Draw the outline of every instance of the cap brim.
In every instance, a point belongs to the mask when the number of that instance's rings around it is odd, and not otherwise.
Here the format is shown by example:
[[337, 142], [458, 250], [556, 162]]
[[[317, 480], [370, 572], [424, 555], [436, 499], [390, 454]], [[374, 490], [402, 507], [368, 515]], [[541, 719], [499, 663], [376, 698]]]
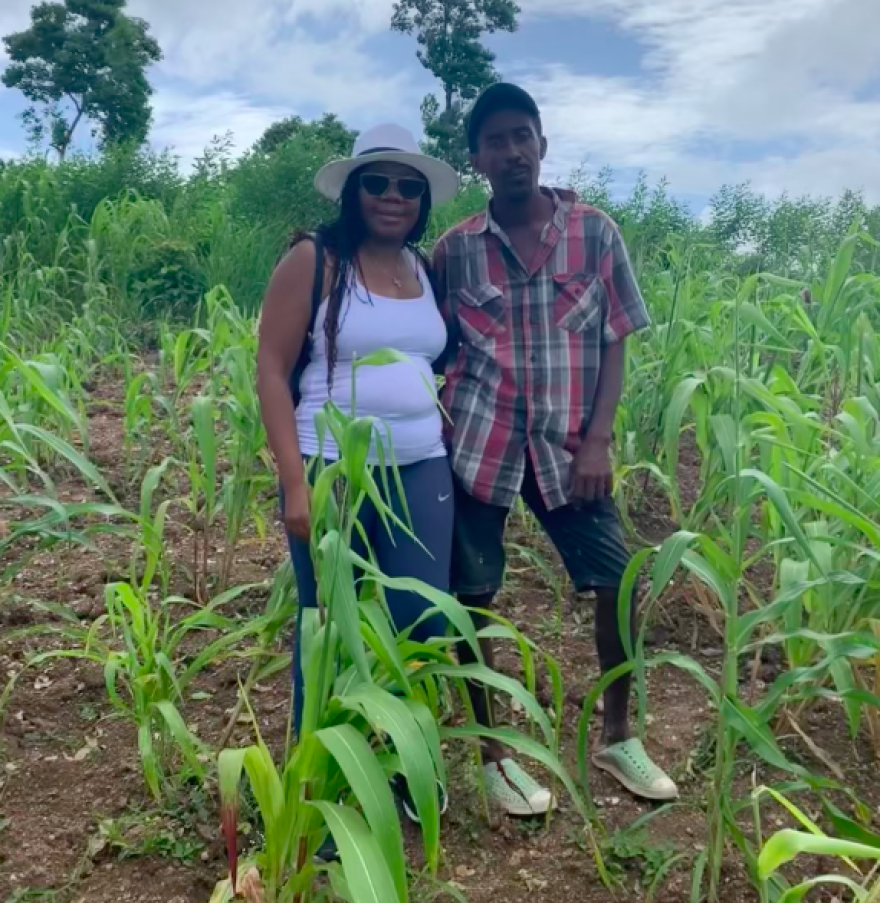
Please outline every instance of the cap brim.
[[315, 187], [324, 196], [335, 201], [339, 199], [343, 188], [352, 172], [366, 165], [379, 162], [397, 163], [409, 166], [424, 175], [430, 186], [432, 203], [436, 205], [444, 204], [456, 196], [459, 188], [459, 177], [455, 170], [446, 162], [430, 156], [399, 151], [382, 151], [331, 162], [322, 167], [315, 177]]

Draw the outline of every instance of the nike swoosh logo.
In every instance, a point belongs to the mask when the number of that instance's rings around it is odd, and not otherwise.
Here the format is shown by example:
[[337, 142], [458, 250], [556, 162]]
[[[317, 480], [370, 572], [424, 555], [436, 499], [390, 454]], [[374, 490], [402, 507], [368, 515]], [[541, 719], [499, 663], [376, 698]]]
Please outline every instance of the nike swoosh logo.
[[438, 497], [438, 501], [441, 503], [445, 502], [447, 500], [451, 497], [451, 494], [448, 494], [444, 496], [442, 495]]

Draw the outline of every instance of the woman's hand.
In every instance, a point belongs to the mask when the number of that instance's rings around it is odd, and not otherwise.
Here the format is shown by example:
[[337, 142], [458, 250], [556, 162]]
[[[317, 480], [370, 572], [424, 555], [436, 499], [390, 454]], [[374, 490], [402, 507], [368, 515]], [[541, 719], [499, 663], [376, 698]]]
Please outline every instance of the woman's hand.
[[304, 480], [289, 491], [285, 490], [285, 500], [283, 518], [286, 530], [298, 538], [306, 542], [310, 541], [310, 510], [309, 489], [307, 484]]

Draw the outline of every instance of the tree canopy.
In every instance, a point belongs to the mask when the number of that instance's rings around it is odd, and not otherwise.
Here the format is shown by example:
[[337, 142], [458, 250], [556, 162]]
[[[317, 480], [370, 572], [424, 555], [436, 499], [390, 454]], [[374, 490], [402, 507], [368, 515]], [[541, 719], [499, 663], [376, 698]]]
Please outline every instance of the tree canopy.
[[255, 144], [255, 150], [265, 153], [272, 153], [296, 136], [302, 135], [311, 137], [323, 143], [336, 155], [345, 156], [350, 155], [358, 133], [350, 129], [333, 113], [326, 113], [320, 119], [309, 123], [298, 116], [288, 117], [272, 124]]
[[151, 121], [151, 87], [146, 77], [147, 67], [163, 58], [159, 45], [148, 33], [148, 26], [143, 20], [125, 15], [126, 0], [65, 0], [38, 4], [31, 10], [31, 26], [27, 30], [6, 36], [3, 41], [11, 61], [1, 78], [5, 86], [20, 90], [32, 104], [22, 115], [32, 140], [40, 144], [46, 137], [62, 159], [67, 152], [77, 128], [85, 118], [90, 121], [103, 146], [125, 142], [141, 143], [146, 139]]
[[392, 29], [405, 34], [416, 34], [419, 47], [417, 55], [422, 65], [436, 76], [442, 84], [443, 104], [432, 94], [425, 97], [421, 108], [426, 137], [425, 150], [446, 160], [460, 172], [466, 171], [469, 162], [464, 132], [464, 117], [467, 105], [485, 88], [497, 80], [498, 76], [494, 66], [495, 54], [481, 44], [480, 39], [485, 34], [500, 31], [516, 31], [519, 8], [514, 0], [397, 0], [392, 19]]

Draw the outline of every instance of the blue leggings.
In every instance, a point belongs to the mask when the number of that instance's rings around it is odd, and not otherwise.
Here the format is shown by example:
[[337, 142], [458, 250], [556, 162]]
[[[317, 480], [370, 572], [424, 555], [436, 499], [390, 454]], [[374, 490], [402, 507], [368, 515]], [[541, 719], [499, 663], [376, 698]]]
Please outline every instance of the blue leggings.
[[[366, 500], [360, 510], [359, 519], [381, 571], [388, 577], [412, 577], [446, 593], [449, 588], [454, 507], [452, 480], [448, 460], [442, 456], [398, 468], [413, 532], [425, 549], [392, 524], [390, 531], [386, 529], [371, 502]], [[303, 608], [317, 608], [317, 586], [308, 544], [289, 533], [287, 537], [298, 589], [299, 605], [293, 667], [294, 700], [294, 731], [299, 735], [303, 708], [303, 681], [300, 642]], [[401, 631], [414, 623], [432, 604], [418, 594], [386, 589], [385, 598], [396, 628]], [[419, 624], [410, 635], [414, 641], [424, 642], [432, 637], [445, 634], [446, 620], [441, 616], [435, 616]], [[393, 477], [389, 474], [390, 499], [386, 501], [402, 520], [406, 520]], [[360, 537], [355, 532], [354, 551], [365, 557]]]

